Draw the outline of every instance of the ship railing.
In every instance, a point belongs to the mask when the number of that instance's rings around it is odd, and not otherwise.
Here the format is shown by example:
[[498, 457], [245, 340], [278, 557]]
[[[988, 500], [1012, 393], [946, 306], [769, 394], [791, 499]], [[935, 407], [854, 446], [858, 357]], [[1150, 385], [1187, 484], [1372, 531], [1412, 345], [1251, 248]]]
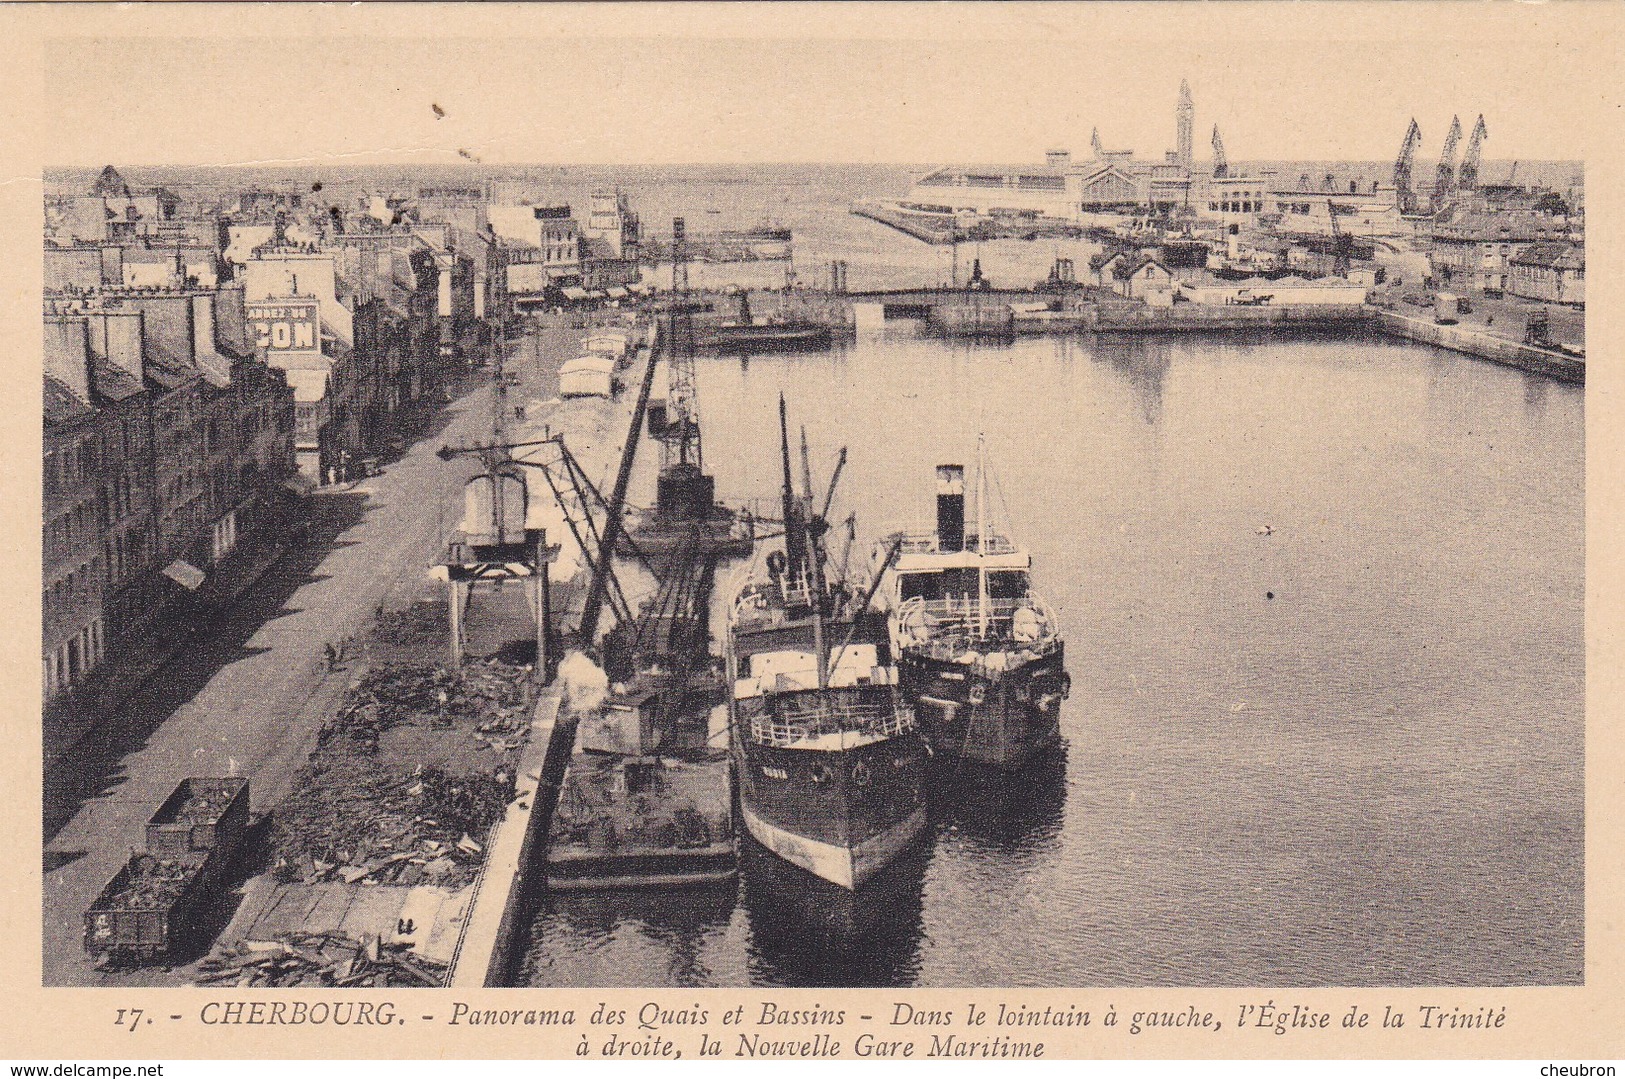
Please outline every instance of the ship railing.
[[[980, 672], [994, 675], [1010, 668], [1008, 664], [1001, 666], [987, 663], [984, 658], [986, 643], [967, 636], [937, 638], [922, 644], [908, 644], [903, 647], [907, 653], [947, 662], [963, 662], [967, 656], [972, 657], [962, 664]], [[1015, 654], [1026, 658], [1027, 663], [1060, 650], [1063, 642], [1057, 635], [1044, 640], [1028, 643], [1007, 645], [1000, 650], [1001, 654]]]
[[906, 601], [897, 611], [898, 643], [909, 651], [939, 659], [952, 659], [968, 655], [978, 656], [991, 650], [1007, 653], [1024, 652], [1036, 658], [1050, 653], [1062, 646], [1058, 622], [1048, 604], [1038, 594], [1029, 592], [1021, 598], [989, 600], [984, 608], [976, 598], [963, 596], [929, 600], [919, 596]]
[[1011, 599], [989, 599], [984, 607], [976, 596], [964, 595], [933, 599], [914, 597], [905, 601], [898, 610], [899, 619], [906, 624], [923, 620], [936, 631], [953, 632], [980, 625], [985, 611], [990, 636], [1008, 635], [1019, 611], [1024, 608], [1032, 611], [1037, 639], [1055, 635], [1057, 623], [1053, 612], [1046, 601], [1036, 593], [1029, 592], [1020, 597]]
[[[727, 614], [730, 626], [784, 621], [786, 609], [811, 609], [816, 593], [811, 586], [794, 577], [783, 583], [762, 581], [750, 584], [747, 576]], [[857, 597], [848, 589], [837, 585], [827, 598], [825, 617], [832, 619], [855, 616]]]
[[[900, 554], [957, 553], [943, 551], [940, 546], [938, 534], [934, 531], [916, 530], [906, 530], [895, 533], [890, 539], [901, 539]], [[978, 547], [978, 534], [969, 530], [964, 537], [963, 550], [970, 553], [999, 554], [1018, 554], [1018, 549], [1010, 538], [999, 533], [989, 531], [985, 547]]]
[[888, 704], [832, 704], [791, 714], [771, 715], [763, 714], [750, 717], [750, 736], [755, 743], [781, 748], [787, 748], [827, 736], [861, 735], [876, 739], [899, 736], [915, 729], [916, 721], [912, 707]]

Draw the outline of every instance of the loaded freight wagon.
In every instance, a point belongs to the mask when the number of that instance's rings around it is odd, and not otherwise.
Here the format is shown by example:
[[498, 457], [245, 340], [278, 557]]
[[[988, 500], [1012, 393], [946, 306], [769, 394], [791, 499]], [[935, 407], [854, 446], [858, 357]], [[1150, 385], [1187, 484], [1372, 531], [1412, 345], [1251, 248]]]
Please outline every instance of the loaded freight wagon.
[[90, 954], [126, 961], [153, 962], [168, 956], [193, 937], [248, 827], [249, 786], [247, 778], [192, 778], [182, 781], [148, 822], [146, 829], [148, 851], [134, 854], [106, 886], [85, 914], [84, 946]]

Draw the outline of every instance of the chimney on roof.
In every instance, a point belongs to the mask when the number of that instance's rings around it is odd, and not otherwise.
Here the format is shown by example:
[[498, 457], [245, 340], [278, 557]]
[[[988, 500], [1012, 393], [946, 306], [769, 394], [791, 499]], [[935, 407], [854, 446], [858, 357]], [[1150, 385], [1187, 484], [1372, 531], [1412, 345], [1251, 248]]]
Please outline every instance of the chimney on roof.
[[102, 285], [117, 287], [123, 285], [123, 246], [115, 244], [105, 244], [100, 247], [100, 280]]
[[154, 290], [143, 289], [133, 305], [144, 312], [144, 336], [159, 354], [189, 365], [195, 363], [196, 358], [190, 299], [186, 295], [170, 292], [166, 294], [152, 294]]
[[84, 403], [90, 405], [94, 403], [91, 390], [91, 353], [89, 347], [87, 322], [83, 316], [46, 316], [44, 322], [44, 372], [60, 381]]
[[201, 357], [217, 353], [216, 340], [214, 306], [214, 294], [205, 292], [194, 293], [190, 298], [192, 306], [193, 350], [195, 356]]
[[144, 382], [144, 367], [142, 329], [142, 314], [139, 310], [103, 309], [91, 314], [88, 322], [92, 350], [114, 366], [128, 373], [138, 382]]
[[253, 340], [249, 337], [246, 315], [244, 286], [239, 282], [216, 289], [214, 312], [217, 340], [227, 345], [240, 356], [253, 352]]

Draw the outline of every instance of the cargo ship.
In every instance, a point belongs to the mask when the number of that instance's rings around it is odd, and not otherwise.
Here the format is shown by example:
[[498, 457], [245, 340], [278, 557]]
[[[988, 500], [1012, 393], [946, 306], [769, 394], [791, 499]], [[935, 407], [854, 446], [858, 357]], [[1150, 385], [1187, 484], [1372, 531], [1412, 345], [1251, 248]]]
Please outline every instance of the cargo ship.
[[805, 433], [802, 439], [803, 495], [794, 495], [784, 401], [780, 398], [784, 543], [748, 566], [730, 604], [726, 652], [732, 740], [741, 814], [749, 834], [776, 856], [842, 888], [857, 890], [914, 844], [928, 827], [924, 788], [927, 747], [899, 691], [885, 620], [870, 609], [879, 576], [860, 595], [847, 580], [830, 578], [822, 518], [814, 514]]
[[935, 531], [904, 531], [885, 538], [878, 549], [888, 552], [878, 604], [886, 613], [904, 698], [913, 704], [922, 732], [933, 752], [942, 758], [1015, 772], [1060, 740], [1059, 709], [1070, 690], [1070, 677], [1064, 669], [1064, 640], [1052, 610], [1030, 586], [1031, 556], [988, 519], [988, 469], [979, 439], [975, 521], [966, 521], [965, 469], [952, 463], [937, 468], [937, 519]]

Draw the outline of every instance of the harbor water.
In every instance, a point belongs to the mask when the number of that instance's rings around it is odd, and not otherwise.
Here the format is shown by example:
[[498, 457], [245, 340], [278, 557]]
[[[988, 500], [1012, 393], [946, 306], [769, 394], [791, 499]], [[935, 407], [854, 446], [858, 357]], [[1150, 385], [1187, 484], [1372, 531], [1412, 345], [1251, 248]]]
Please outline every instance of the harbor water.
[[1583, 979], [1584, 517], [1583, 390], [1427, 347], [1372, 338], [1045, 337], [987, 345], [923, 338], [911, 321], [824, 353], [699, 360], [705, 463], [726, 501], [777, 497], [777, 394], [808, 429], [816, 484], [826, 483], [840, 445], [850, 449], [833, 516], [855, 513], [859, 555], [888, 528], [932, 521], [933, 465], [972, 460], [979, 430], [999, 479], [990, 502], [1035, 557], [1035, 582], [1063, 622], [1073, 689], [1060, 717], [1066, 744], [1013, 782], [991, 784], [945, 769], [935, 788], [928, 839], [867, 890], [852, 897], [747, 848], [740, 884], [719, 889], [542, 898], [522, 963], [521, 982], [539, 986], [745, 986], [1482, 985], [1577, 984]]

